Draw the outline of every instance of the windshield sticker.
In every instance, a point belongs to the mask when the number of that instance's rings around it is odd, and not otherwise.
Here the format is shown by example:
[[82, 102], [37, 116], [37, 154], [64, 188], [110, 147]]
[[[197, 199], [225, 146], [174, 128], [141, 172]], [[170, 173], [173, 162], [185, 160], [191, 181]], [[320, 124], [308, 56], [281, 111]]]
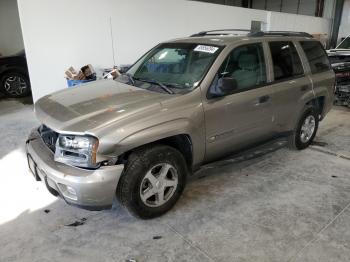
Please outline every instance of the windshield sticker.
[[219, 48], [214, 46], [198, 45], [194, 50], [194, 51], [201, 52], [210, 53], [212, 54], [216, 52]]

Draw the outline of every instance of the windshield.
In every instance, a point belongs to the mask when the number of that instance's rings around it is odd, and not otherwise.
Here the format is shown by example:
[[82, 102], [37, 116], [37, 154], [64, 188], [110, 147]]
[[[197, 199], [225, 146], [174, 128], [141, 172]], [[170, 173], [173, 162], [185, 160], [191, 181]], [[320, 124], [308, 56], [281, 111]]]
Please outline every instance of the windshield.
[[203, 45], [186, 43], [166, 43], [156, 47], [146, 54], [129, 69], [125, 75], [118, 78], [117, 81], [125, 82], [128, 78], [128, 83], [145, 89], [145, 83], [154, 86], [162, 87], [163, 91], [165, 87], [172, 89], [172, 92], [178, 93], [179, 91], [189, 90], [196, 87], [200, 82], [220, 52], [220, 48], [216, 46]]
[[350, 49], [350, 37], [348, 37], [344, 39], [337, 47], [337, 49]]

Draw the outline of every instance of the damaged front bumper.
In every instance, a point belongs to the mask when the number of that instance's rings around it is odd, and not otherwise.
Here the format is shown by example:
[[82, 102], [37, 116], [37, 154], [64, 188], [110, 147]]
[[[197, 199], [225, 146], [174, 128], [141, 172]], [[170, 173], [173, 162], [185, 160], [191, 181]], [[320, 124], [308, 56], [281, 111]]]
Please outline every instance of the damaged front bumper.
[[75, 167], [54, 161], [54, 154], [46, 145], [41, 138], [37, 130], [33, 130], [26, 143], [26, 149], [29, 167], [35, 178], [44, 182], [49, 190], [53, 195], [62, 197], [67, 203], [73, 205], [90, 210], [99, 210], [111, 208], [118, 183], [124, 167], [124, 165], [106, 166], [102, 166], [98, 169], [92, 170]]

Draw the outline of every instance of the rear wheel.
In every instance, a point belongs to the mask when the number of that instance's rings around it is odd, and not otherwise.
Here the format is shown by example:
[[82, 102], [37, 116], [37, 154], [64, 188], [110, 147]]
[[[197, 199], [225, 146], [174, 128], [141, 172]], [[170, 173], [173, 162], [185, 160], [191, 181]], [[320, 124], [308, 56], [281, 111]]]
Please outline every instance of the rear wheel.
[[131, 154], [129, 158], [122, 176], [118, 185], [117, 196], [120, 201], [128, 210], [132, 214], [138, 217], [145, 219], [157, 217], [163, 214], [172, 208], [179, 198], [185, 186], [187, 173], [187, 168], [185, 160], [181, 153], [172, 147], [161, 145], [145, 148]]
[[3, 92], [6, 96], [15, 98], [28, 96], [30, 93], [30, 83], [28, 77], [23, 74], [16, 72], [7, 72], [1, 77], [0, 82], [0, 91]]
[[288, 138], [289, 146], [290, 148], [300, 150], [307, 148], [312, 142], [316, 134], [318, 129], [319, 119], [319, 115], [317, 110], [313, 107], [308, 107], [304, 112], [301, 117], [295, 130], [294, 130], [292, 135]]

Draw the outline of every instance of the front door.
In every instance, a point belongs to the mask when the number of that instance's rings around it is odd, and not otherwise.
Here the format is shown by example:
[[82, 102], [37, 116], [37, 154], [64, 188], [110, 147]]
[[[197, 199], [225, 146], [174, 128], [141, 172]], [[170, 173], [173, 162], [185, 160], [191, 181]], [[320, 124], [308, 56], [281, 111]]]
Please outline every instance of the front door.
[[[233, 49], [221, 66], [216, 75], [209, 89], [210, 94], [217, 94], [215, 98], [206, 97], [203, 102], [205, 112], [206, 130], [206, 161], [211, 161], [223, 155], [264, 139], [271, 135], [273, 128], [273, 116], [271, 96], [272, 89], [267, 84], [265, 57], [263, 47], [261, 43], [254, 43], [240, 46]], [[235, 80], [235, 88], [229, 95], [224, 95], [220, 87], [226, 78]]]

